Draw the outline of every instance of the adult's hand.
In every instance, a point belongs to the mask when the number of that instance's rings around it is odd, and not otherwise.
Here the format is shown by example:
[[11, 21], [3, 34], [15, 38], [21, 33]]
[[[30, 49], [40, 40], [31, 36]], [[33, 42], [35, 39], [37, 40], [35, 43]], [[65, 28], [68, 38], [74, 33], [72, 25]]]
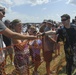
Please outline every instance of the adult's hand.
[[44, 36], [45, 34], [45, 32], [41, 33], [40, 33], [36, 36]]

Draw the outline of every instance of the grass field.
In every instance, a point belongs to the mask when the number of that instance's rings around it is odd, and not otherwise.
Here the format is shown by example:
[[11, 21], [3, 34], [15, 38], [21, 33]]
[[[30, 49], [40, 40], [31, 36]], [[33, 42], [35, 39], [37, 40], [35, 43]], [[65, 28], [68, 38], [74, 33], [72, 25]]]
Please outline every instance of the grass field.
[[[51, 75], [66, 75], [65, 71], [66, 73], [65, 68], [66, 63], [65, 60], [65, 56], [63, 48], [63, 46], [62, 44], [60, 50], [61, 48], [61, 55], [58, 56], [51, 61], [50, 66], [51, 71], [57, 71], [59, 73], [54, 73]], [[10, 63], [9, 56], [7, 60], [7, 65], [5, 69], [7, 74], [9, 74], [16, 68], [12, 65], [10, 65]], [[43, 61], [38, 69], [38, 70], [40, 74], [38, 75], [45, 75], [46, 73], [45, 62]], [[33, 66], [30, 70], [29, 68], [30, 72], [30, 75], [32, 75], [33, 70]], [[73, 73], [73, 74], [74, 75], [76, 75], [76, 74], [74, 74], [74, 72], [76, 72], [75, 70]], [[30, 67], [31, 67], [31, 66], [30, 65]]]

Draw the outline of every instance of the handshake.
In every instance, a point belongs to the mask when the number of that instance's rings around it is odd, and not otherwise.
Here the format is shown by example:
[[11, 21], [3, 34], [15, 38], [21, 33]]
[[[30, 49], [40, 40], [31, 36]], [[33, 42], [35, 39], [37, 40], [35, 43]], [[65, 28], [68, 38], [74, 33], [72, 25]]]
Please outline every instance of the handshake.
[[37, 33], [37, 37], [42, 36], [46, 35], [45, 34], [45, 32], [41, 33]]

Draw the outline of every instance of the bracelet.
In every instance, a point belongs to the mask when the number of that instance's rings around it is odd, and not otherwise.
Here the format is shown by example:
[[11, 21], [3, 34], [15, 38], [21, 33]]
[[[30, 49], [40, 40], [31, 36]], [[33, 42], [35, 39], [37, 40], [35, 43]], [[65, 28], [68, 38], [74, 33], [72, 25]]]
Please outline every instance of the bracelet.
[[43, 37], [45, 34], [45, 32], [43, 32], [42, 35]]

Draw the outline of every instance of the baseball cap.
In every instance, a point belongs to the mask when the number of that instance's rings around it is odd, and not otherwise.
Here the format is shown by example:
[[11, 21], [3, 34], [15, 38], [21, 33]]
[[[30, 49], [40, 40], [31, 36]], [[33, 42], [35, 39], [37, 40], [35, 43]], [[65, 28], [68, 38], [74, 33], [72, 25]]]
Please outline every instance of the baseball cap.
[[5, 8], [1, 6], [0, 7], [0, 11], [4, 10]]
[[47, 23], [52, 24], [52, 21], [51, 20], [47, 20]]
[[47, 22], [46, 18], [44, 21], [43, 19], [43, 23], [46, 23]]
[[21, 23], [21, 20], [17, 19], [14, 19], [11, 23], [12, 25], [16, 25], [17, 23]]
[[4, 12], [5, 8], [0, 6], [0, 10], [3, 14], [4, 16], [5, 14], [5, 10]]
[[10, 24], [10, 20], [5, 20], [4, 23], [6, 24]]

